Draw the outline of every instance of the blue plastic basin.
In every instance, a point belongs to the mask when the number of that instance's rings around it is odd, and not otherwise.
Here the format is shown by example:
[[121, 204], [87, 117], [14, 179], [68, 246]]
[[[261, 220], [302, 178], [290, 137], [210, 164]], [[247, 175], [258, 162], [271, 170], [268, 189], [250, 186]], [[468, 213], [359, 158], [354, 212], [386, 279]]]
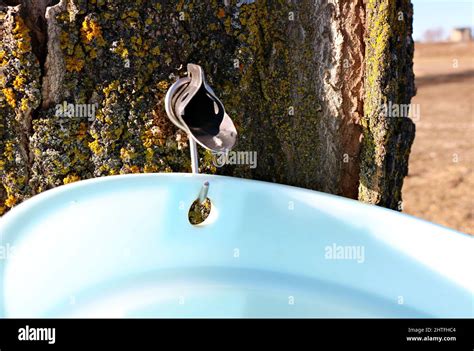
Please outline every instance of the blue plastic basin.
[[[181, 174], [143, 174], [92, 179], [60, 187], [40, 194], [18, 206], [0, 219], [0, 235], [3, 257], [0, 261], [0, 315], [4, 317], [473, 317], [473, 270], [474, 245], [471, 237], [403, 214], [340, 197], [293, 187], [220, 176]], [[188, 210], [206, 179], [210, 182], [209, 197], [212, 202], [211, 216], [198, 227], [188, 222]]]

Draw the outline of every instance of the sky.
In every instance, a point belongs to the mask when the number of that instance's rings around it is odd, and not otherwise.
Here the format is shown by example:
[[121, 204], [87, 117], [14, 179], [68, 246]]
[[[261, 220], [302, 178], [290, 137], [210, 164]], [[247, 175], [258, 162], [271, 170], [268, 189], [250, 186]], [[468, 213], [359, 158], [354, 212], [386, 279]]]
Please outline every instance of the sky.
[[474, 0], [412, 0], [414, 11], [413, 36], [415, 40], [422, 40], [426, 30], [442, 28], [445, 37], [448, 37], [451, 29], [455, 27], [474, 27]]

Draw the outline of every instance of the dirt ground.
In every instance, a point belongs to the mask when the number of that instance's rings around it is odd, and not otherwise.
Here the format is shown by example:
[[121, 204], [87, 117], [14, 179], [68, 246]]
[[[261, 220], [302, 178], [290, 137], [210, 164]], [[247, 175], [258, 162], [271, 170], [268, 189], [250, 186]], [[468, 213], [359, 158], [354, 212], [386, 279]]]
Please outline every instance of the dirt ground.
[[409, 172], [403, 187], [404, 212], [470, 234], [474, 234], [474, 112], [473, 108], [474, 96], [474, 42], [468, 43], [456, 43], [416, 44], [414, 66], [416, 76], [417, 94], [412, 100], [412, 104], [419, 104], [420, 111], [416, 126], [416, 136], [410, 157]]

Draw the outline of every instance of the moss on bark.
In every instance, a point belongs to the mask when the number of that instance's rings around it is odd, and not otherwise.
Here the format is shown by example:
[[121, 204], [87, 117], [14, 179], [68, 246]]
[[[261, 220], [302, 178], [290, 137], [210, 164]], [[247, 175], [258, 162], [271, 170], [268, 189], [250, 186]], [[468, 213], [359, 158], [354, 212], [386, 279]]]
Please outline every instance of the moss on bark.
[[408, 171], [408, 157], [415, 133], [415, 127], [409, 116], [392, 117], [389, 110], [383, 107], [390, 103], [394, 105], [409, 104], [412, 97], [415, 93], [413, 67], [413, 58], [414, 44], [412, 38], [412, 25], [413, 13], [412, 4], [407, 0], [392, 1], [388, 0], [370, 0], [367, 4], [367, 42], [365, 55], [366, 59], [366, 72], [364, 106], [364, 117], [362, 121], [364, 138], [362, 143], [360, 184], [359, 189], [359, 200], [398, 210], [401, 206], [401, 191], [404, 178]]
[[19, 7], [1, 7], [0, 12], [0, 25], [2, 29], [0, 52], [0, 179], [2, 187], [0, 194], [0, 214], [9, 208], [29, 197], [34, 193], [29, 182], [31, 169], [31, 157], [28, 138], [31, 134], [31, 114], [40, 104], [40, 78], [41, 74], [38, 60], [32, 52], [30, 31], [26, 24]]

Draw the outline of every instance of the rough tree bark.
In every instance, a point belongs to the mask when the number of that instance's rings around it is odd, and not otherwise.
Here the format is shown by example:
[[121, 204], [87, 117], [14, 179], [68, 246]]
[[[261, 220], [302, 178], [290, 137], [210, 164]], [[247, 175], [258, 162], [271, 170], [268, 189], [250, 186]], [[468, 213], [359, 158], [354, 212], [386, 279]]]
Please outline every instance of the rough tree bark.
[[[201, 64], [237, 126], [240, 138], [236, 149], [258, 151], [257, 169], [238, 166], [216, 169], [211, 162], [211, 155], [201, 150], [201, 168], [203, 172], [228, 174], [300, 186], [354, 198], [395, 209], [399, 208], [403, 179], [407, 172], [408, 157], [414, 134], [414, 125], [407, 116], [392, 119], [382, 107], [384, 103], [408, 104], [414, 93], [414, 79], [412, 70], [413, 42], [411, 37], [412, 7], [409, 0], [302, 0], [212, 1], [104, 0], [11, 0], [0, 2], [0, 160], [0, 214], [28, 197], [50, 188], [81, 179], [124, 173], [149, 172], [187, 172], [190, 166], [186, 137], [166, 119], [162, 99], [172, 81], [185, 73], [186, 62]], [[97, 106], [95, 119], [56, 117], [57, 106], [62, 103]]]

